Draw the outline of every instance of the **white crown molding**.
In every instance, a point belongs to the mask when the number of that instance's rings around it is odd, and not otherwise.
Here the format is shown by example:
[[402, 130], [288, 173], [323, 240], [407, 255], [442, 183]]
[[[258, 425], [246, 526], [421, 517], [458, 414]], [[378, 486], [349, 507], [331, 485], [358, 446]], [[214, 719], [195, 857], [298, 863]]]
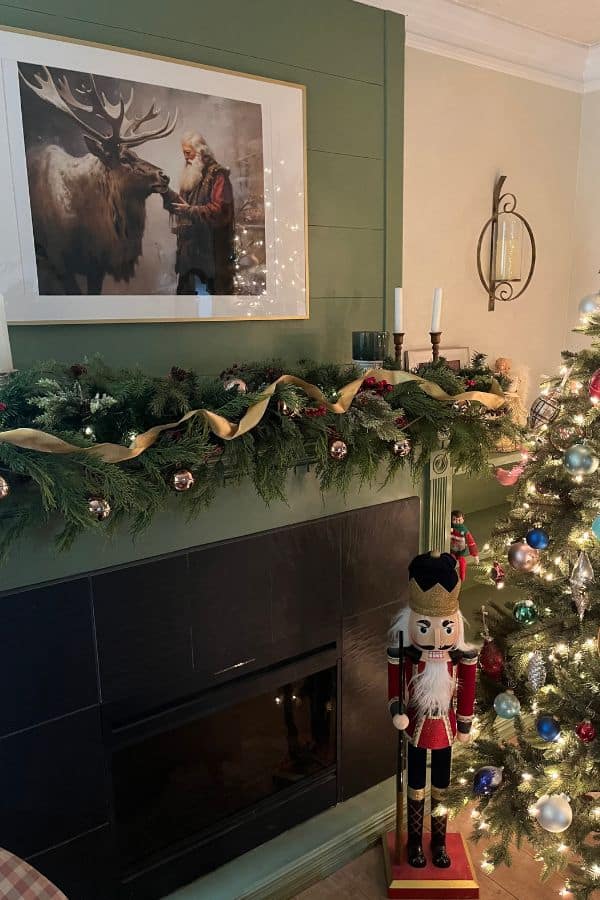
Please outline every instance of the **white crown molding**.
[[400, 13], [406, 17], [406, 45], [411, 47], [508, 74], [579, 93], [600, 90], [600, 43], [590, 47], [546, 34], [446, 0], [355, 0], [364, 4]]
[[588, 93], [600, 90], [600, 45], [597, 44], [589, 48], [584, 74], [584, 92]]

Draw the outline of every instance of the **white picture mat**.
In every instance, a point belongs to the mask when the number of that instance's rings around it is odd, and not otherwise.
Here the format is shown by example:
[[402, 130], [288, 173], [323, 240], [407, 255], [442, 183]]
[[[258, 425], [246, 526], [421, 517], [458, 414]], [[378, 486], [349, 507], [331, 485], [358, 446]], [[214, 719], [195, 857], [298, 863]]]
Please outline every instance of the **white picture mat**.
[[[45, 323], [134, 321], [204, 320], [308, 318], [308, 295], [306, 245], [306, 157], [304, 131], [304, 87], [210, 69], [132, 53], [15, 32], [0, 30], [0, 188], [5, 201], [4, 214], [0, 219], [0, 292], [5, 295], [8, 320], [13, 323]], [[263, 153], [265, 173], [265, 237], [268, 275], [266, 296], [258, 297], [240, 295], [203, 297], [166, 295], [39, 296], [27, 178], [17, 61], [80, 71], [261, 104], [263, 121]], [[290, 258], [296, 261], [294, 277], [288, 274]]]

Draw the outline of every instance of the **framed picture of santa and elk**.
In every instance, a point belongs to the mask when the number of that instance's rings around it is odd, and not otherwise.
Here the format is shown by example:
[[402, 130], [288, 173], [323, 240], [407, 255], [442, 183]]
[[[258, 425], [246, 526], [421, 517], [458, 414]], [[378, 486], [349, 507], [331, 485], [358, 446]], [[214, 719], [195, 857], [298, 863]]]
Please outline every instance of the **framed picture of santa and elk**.
[[0, 30], [0, 182], [6, 207], [0, 221], [0, 292], [5, 295], [9, 321], [16, 323], [296, 319], [308, 318], [306, 195], [305, 87], [202, 66], [22, 32]]

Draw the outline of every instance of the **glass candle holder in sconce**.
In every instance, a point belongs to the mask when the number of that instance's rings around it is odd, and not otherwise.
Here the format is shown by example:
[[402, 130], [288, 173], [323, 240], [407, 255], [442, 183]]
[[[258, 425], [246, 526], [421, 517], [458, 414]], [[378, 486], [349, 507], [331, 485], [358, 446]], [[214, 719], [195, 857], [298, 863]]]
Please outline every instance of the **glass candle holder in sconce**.
[[388, 332], [382, 331], [352, 331], [352, 362], [364, 370], [382, 368], [383, 362], [387, 355], [388, 341]]
[[496, 282], [517, 282], [521, 280], [522, 274], [523, 240], [523, 224], [517, 216], [508, 212], [499, 214], [496, 235], [496, 265], [495, 278]]

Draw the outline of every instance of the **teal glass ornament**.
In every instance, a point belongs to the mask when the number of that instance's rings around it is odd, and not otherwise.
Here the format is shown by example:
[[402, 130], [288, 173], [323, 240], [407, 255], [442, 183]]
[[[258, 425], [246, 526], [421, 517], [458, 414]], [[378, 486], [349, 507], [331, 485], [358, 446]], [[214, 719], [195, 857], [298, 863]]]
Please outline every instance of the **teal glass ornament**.
[[592, 532], [596, 539], [600, 541], [600, 516], [597, 516], [593, 521], [591, 527]]
[[494, 701], [494, 710], [499, 717], [505, 719], [512, 719], [520, 714], [520, 702], [512, 690], [508, 690], [498, 695], [497, 695]]
[[526, 537], [526, 541], [529, 546], [537, 550], [544, 550], [548, 548], [550, 539], [547, 531], [540, 527], [534, 527], [527, 532]]
[[565, 451], [563, 458], [563, 465], [570, 474], [575, 475], [589, 475], [594, 473], [598, 468], [600, 461], [596, 455], [589, 447], [584, 444], [574, 444]]
[[518, 623], [525, 626], [533, 624], [538, 618], [538, 610], [532, 600], [528, 599], [523, 599], [518, 601], [514, 604], [513, 611], [513, 616]]

